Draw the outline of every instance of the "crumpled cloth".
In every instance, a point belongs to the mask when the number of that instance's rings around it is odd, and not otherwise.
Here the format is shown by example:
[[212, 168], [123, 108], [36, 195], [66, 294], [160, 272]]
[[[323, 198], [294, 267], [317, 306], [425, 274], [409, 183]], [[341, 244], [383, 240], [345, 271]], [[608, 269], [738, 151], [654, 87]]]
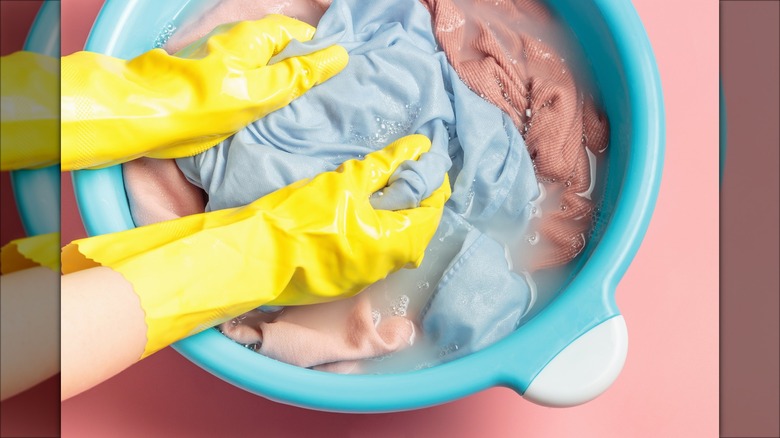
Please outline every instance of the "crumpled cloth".
[[549, 10], [538, 0], [420, 0], [431, 13], [437, 40], [461, 79], [472, 89], [506, 112], [523, 135], [540, 181], [549, 186], [548, 191], [561, 193], [559, 208], [546, 210], [539, 227], [540, 240], [547, 243], [535, 259], [532, 270], [565, 264], [581, 252], [585, 244], [585, 237], [592, 226], [591, 165], [588, 150], [595, 157], [603, 153], [609, 141], [609, 128], [607, 118], [597, 107], [592, 96], [584, 92], [575, 79], [572, 68], [559, 48], [561, 30], [557, 27]]
[[235, 341], [249, 346], [263, 355], [292, 365], [345, 374], [359, 372], [361, 359], [378, 357], [401, 350], [413, 344], [416, 330], [412, 320], [401, 316], [381, 315], [373, 306], [365, 293], [347, 299], [321, 304], [284, 308], [280, 313], [269, 315], [258, 309], [220, 325], [219, 330]]

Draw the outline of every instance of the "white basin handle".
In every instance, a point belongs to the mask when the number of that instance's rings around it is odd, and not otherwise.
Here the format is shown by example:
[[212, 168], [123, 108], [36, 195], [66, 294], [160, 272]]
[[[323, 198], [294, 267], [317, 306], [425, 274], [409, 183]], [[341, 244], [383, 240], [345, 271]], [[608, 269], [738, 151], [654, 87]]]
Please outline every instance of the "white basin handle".
[[570, 407], [590, 401], [605, 391], [616, 379], [623, 367], [627, 353], [628, 341], [626, 325], [621, 314], [599, 324], [572, 342], [549, 362], [532, 381], [523, 395], [526, 399], [540, 405], [552, 407]]

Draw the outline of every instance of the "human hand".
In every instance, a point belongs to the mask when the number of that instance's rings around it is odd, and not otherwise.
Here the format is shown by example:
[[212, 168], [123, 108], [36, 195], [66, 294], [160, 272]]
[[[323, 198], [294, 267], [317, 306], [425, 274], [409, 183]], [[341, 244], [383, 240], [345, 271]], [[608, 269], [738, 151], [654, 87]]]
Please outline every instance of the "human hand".
[[330, 78], [346, 66], [348, 59], [347, 51], [338, 45], [308, 55], [286, 59], [272, 65], [266, 63], [292, 40], [308, 41], [314, 34], [315, 28], [300, 21], [279, 15], [270, 15], [258, 20], [222, 25], [172, 56], [161, 49], [154, 49], [128, 61], [90, 52], [78, 52], [62, 59], [62, 170], [105, 167], [145, 156], [153, 158], [172, 158], [196, 155], [223, 140], [248, 124], [286, 105], [312, 87]]
[[63, 272], [67, 273], [101, 265], [117, 271], [132, 284], [144, 310], [148, 329], [145, 356], [171, 343], [262, 305], [297, 305], [324, 302], [353, 295], [402, 267], [418, 266], [437, 227], [451, 190], [448, 179], [416, 208], [397, 211], [375, 210], [370, 203], [371, 194], [385, 187], [396, 168], [404, 161], [417, 158], [431, 148], [430, 140], [419, 134], [400, 139], [383, 149], [367, 155], [363, 160], [349, 160], [335, 170], [287, 186], [243, 207], [209, 212], [121, 232], [78, 240], [65, 247], [62, 254]]

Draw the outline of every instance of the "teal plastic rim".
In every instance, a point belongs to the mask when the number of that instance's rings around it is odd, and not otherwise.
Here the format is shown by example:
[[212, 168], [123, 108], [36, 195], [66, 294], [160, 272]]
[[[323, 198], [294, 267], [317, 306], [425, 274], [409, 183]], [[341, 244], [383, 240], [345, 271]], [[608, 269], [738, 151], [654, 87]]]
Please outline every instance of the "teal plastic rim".
[[[17, 207], [26, 235], [33, 236], [60, 231], [60, 165], [54, 165], [39, 169], [10, 171], [10, 178]], [[60, 58], [60, 1], [45, 1], [38, 12], [25, 41], [24, 50]]]
[[[319, 410], [347, 412], [386, 412], [413, 409], [448, 402], [493, 386], [507, 386], [522, 394], [544, 366], [573, 341], [597, 325], [620, 314], [614, 299], [615, 289], [637, 251], [647, 229], [657, 197], [662, 171], [665, 131], [662, 89], [652, 49], [639, 17], [631, 4], [623, 0], [549, 0], [549, 6], [574, 32], [593, 68], [592, 74], [611, 125], [611, 135], [604, 202], [597, 222], [604, 224], [600, 237], [590, 243], [575, 275], [565, 289], [541, 311], [508, 337], [486, 349], [454, 361], [427, 369], [396, 374], [374, 375], [339, 375], [304, 369], [268, 359], [229, 340], [214, 330], [208, 330], [179, 342], [173, 347], [187, 358], [221, 379], [246, 390], [280, 402]], [[86, 49], [128, 59], [153, 47], [162, 29], [176, 25], [193, 4], [187, 0], [133, 0], [108, 0], [98, 16], [87, 43]], [[133, 228], [122, 180], [121, 165], [105, 169], [74, 172], [74, 184], [81, 214], [88, 232], [93, 235]]]

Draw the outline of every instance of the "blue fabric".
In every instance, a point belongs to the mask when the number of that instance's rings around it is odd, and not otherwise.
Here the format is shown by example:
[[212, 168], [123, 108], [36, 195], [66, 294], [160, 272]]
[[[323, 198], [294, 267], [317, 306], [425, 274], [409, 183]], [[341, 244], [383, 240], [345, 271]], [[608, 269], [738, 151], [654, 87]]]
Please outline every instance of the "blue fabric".
[[453, 234], [462, 240], [460, 251], [447, 267], [439, 281], [432, 297], [421, 313], [423, 333], [431, 337], [438, 348], [442, 360], [451, 360], [491, 345], [513, 331], [531, 303], [531, 291], [524, 275], [514, 272], [509, 265], [506, 248], [475, 227], [471, 227], [459, 216], [446, 210], [439, 229], [457, 230]]
[[[460, 354], [482, 346], [483, 333], [493, 340], [509, 333], [528, 304], [528, 288], [506, 265], [503, 246], [490, 237], [511, 224], [512, 233], [523, 233], [530, 216], [530, 201], [538, 196], [538, 186], [524, 142], [508, 115], [470, 91], [437, 48], [428, 11], [416, 0], [401, 0], [390, 3], [359, 0], [335, 0], [320, 21], [313, 41], [291, 43], [276, 59], [308, 53], [337, 43], [346, 48], [351, 56], [347, 68], [324, 84], [317, 86], [284, 108], [266, 116], [215, 147], [197, 156], [176, 160], [186, 177], [209, 193], [208, 211], [243, 205], [291, 183], [335, 168], [343, 161], [364, 156], [408, 134], [419, 133], [431, 138], [432, 148], [417, 161], [404, 163], [394, 174], [382, 197], [372, 197], [374, 207], [384, 209], [412, 208], [440, 186], [447, 171], [454, 188], [439, 230], [451, 229], [461, 233], [465, 244], [445, 273], [423, 318], [426, 335], [457, 346]], [[500, 293], [503, 298], [493, 300], [496, 308], [458, 309], [466, 295]], [[513, 324], [494, 324], [505, 319]], [[503, 265], [497, 264], [499, 249]], [[445, 317], [449, 320], [446, 325], [438, 321]], [[465, 274], [471, 281], [459, 280]], [[491, 276], [483, 275], [488, 266]], [[435, 238], [428, 249], [438, 244]]]

